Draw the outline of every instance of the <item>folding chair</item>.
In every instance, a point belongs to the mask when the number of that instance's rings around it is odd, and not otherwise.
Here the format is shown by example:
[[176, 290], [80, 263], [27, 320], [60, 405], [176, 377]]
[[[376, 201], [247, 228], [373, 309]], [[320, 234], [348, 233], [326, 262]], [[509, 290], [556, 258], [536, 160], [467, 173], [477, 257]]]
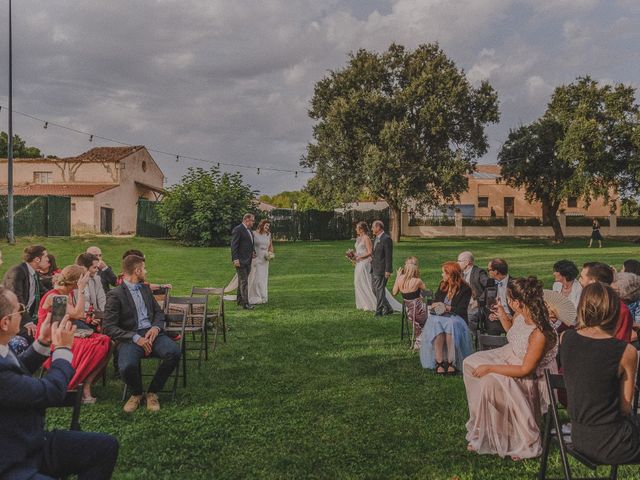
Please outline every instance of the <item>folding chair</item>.
[[81, 428], [79, 420], [82, 403], [82, 396], [83, 384], [78, 384], [76, 389], [67, 391], [66, 396], [60, 404], [52, 406], [52, 408], [72, 408], [71, 420], [69, 429], [73, 431], [81, 431]]
[[[414, 344], [416, 339], [415, 332], [415, 326], [408, 316], [406, 308], [406, 304], [404, 300], [402, 302], [401, 325], [401, 341], [404, 340], [405, 333], [409, 339], [409, 344], [411, 348]], [[425, 290], [420, 293], [422, 298], [427, 304], [427, 308], [431, 303], [433, 296], [433, 292], [430, 290]]]
[[563, 426], [560, 419], [557, 395], [558, 390], [564, 390], [565, 386], [563, 376], [558, 374], [551, 374], [549, 370], [545, 368], [545, 382], [550, 401], [549, 408], [545, 416], [543, 439], [543, 449], [538, 476], [538, 480], [561, 480], [557, 477], [547, 477], [547, 470], [551, 444], [558, 443], [563, 470], [564, 480], [617, 480], [618, 465], [610, 465], [610, 472], [608, 476], [588, 477], [573, 478], [569, 462], [569, 456], [573, 457], [591, 470], [596, 471], [597, 467], [603, 465], [589, 458], [574, 448], [571, 442], [570, 434], [563, 433]]
[[169, 287], [158, 287], [151, 292], [160, 306], [161, 306], [163, 311], [167, 312], [169, 294], [171, 290]]
[[478, 351], [481, 351], [495, 349], [503, 346], [507, 344], [508, 340], [506, 336], [491, 335], [480, 333], [479, 332], [477, 336], [478, 346]]
[[[192, 341], [198, 341], [198, 348], [193, 348], [185, 347], [186, 351], [198, 350], [198, 368], [201, 367], [202, 358], [204, 353], [205, 360], [208, 360], [208, 331], [206, 321], [208, 306], [208, 297], [176, 297], [170, 296], [168, 300], [168, 311], [184, 312], [186, 315], [186, 320], [185, 333], [191, 333]], [[186, 355], [185, 360], [191, 360]], [[200, 338], [195, 338], [198, 333]]]
[[[178, 382], [181, 376], [183, 380], [183, 387], [186, 388], [187, 384], [186, 356], [185, 341], [185, 330], [187, 315], [184, 313], [173, 313], [165, 314], [165, 322], [164, 333], [178, 333], [179, 337], [175, 341], [177, 342], [181, 352], [181, 356], [173, 374], [173, 384], [171, 390], [162, 390], [157, 394], [167, 393], [171, 393], [171, 400], [175, 400]], [[156, 360], [158, 365], [163, 360], [153, 357], [146, 357], [141, 359], [140, 367], [142, 370], [142, 361]], [[122, 401], [125, 401], [128, 393], [128, 387], [125, 382], [122, 395]], [[153, 377], [155, 373], [147, 373], [141, 372], [142, 379]], [[180, 372], [182, 365], [182, 375]]]
[[208, 288], [192, 287], [191, 293], [191, 297], [198, 296], [204, 296], [207, 300], [207, 307], [209, 304], [209, 298], [213, 297], [218, 299], [218, 308], [207, 311], [207, 320], [211, 320], [214, 333], [214, 338], [212, 344], [212, 350], [215, 350], [218, 331], [221, 325], [224, 343], [226, 343], [226, 327], [224, 301], [224, 296], [225, 292], [224, 288]]

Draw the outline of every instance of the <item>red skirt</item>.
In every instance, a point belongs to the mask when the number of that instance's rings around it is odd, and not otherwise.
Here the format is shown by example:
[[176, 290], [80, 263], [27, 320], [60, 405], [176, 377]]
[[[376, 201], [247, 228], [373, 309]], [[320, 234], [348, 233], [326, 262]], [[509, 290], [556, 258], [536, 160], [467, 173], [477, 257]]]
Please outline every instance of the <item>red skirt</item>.
[[[85, 338], [76, 337], [73, 342], [71, 350], [73, 354], [72, 365], [75, 370], [74, 375], [71, 380], [68, 387], [70, 390], [75, 388], [78, 384], [83, 382], [91, 372], [92, 372], [102, 363], [109, 353], [110, 345], [110, 338], [102, 334], [95, 333]], [[52, 360], [48, 359], [43, 368], [49, 368]]]

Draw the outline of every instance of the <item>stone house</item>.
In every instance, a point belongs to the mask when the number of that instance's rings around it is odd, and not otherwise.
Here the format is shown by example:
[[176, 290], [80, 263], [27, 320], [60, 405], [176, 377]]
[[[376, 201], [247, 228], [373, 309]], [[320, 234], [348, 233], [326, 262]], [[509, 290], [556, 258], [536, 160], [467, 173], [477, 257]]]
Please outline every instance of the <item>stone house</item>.
[[[72, 233], [134, 234], [136, 230], [137, 210], [138, 199], [159, 200], [163, 193], [164, 174], [155, 161], [144, 146], [128, 146], [124, 147], [96, 147], [76, 157], [62, 158], [16, 158], [14, 164], [14, 192], [15, 196], [26, 195], [55, 195], [71, 197], [71, 223]], [[0, 159], [0, 188], [6, 195], [7, 183], [6, 159]]]

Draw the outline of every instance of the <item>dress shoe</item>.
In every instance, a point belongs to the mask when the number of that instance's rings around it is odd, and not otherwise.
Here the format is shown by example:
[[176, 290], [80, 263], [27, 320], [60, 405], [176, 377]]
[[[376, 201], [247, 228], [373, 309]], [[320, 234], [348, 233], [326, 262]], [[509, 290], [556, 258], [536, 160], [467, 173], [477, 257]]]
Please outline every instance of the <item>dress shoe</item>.
[[139, 407], [143, 397], [142, 395], [132, 395], [125, 404], [122, 410], [126, 413], [132, 413], [136, 411]]
[[146, 396], [146, 406], [148, 411], [156, 412], [160, 410], [160, 406], [157, 394], [153, 393], [147, 393]]
[[252, 305], [248, 304], [243, 306], [243, 309], [248, 310], [252, 310], [256, 308]]

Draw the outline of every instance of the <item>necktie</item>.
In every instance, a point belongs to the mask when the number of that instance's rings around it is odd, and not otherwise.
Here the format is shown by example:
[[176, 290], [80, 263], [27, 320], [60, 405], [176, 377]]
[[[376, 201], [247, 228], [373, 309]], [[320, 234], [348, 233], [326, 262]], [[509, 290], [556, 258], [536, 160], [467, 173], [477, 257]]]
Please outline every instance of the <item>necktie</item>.
[[37, 315], [39, 307], [40, 299], [40, 285], [38, 276], [37, 272], [32, 275], [33, 279], [35, 288], [34, 289], [34, 313], [32, 316], [34, 319], [34, 321], [37, 321]]
[[501, 287], [503, 284], [503, 282], [502, 281], [498, 281], [496, 284], [497, 287]]

